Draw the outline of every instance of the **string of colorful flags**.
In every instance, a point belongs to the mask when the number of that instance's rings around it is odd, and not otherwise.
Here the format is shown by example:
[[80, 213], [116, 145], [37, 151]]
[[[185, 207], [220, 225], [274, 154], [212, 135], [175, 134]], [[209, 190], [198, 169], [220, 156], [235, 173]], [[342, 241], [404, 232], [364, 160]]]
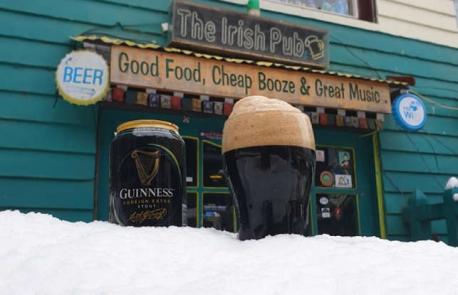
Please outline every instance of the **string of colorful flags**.
[[[181, 92], [163, 93], [155, 89], [144, 89], [132, 88], [121, 85], [114, 85], [105, 100], [112, 103], [143, 106], [149, 108], [180, 111], [201, 113], [218, 115], [223, 116], [229, 116], [232, 111], [236, 99], [232, 98], [221, 98], [211, 97], [204, 95], [189, 95]], [[327, 109], [320, 107], [315, 107], [295, 106], [309, 116], [313, 125], [352, 128], [372, 130], [379, 130], [383, 129], [384, 119], [384, 114], [359, 111], [352, 111], [337, 109]]]

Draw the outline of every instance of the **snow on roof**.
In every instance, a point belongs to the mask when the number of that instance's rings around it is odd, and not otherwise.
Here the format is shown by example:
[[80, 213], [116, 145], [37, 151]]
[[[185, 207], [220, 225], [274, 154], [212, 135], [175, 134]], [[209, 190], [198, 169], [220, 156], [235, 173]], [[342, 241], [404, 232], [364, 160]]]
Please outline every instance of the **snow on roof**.
[[458, 178], [454, 177], [451, 177], [447, 182], [447, 183], [445, 187], [446, 190], [456, 188], [458, 188]]
[[409, 243], [388, 241], [372, 237], [346, 237], [281, 235], [256, 241], [239, 241], [234, 234], [208, 229], [182, 228], [126, 228], [104, 222], [72, 223], [58, 220], [47, 215], [33, 213], [23, 214], [16, 211], [0, 211], [0, 294], [7, 294], [228, 294], [232, 295], [279, 294], [442, 294], [456, 294], [458, 287], [458, 249], [439, 243], [428, 241]]

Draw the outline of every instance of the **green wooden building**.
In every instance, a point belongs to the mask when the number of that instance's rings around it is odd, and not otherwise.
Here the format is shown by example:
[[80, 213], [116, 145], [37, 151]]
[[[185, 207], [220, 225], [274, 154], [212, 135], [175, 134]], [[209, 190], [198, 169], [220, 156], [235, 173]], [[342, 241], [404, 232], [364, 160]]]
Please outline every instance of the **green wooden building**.
[[[108, 156], [110, 143], [117, 125], [128, 120], [150, 118], [167, 120], [178, 124], [187, 144], [188, 170], [188, 205], [192, 213], [188, 223], [194, 226], [212, 226], [233, 231], [238, 227], [233, 216], [217, 218], [215, 212], [232, 204], [230, 194], [221, 175], [220, 136], [225, 119], [224, 115], [156, 109], [134, 103], [106, 101], [89, 106], [76, 106], [65, 101], [57, 94], [55, 80], [56, 67], [65, 55], [75, 49], [97, 45], [101, 51], [120, 43], [138, 48], [146, 44], [156, 44], [160, 49], [167, 46], [167, 35], [163, 25], [170, 22], [170, 1], [122, 0], [12, 1], [0, 0], [0, 176], [0, 209], [18, 209], [24, 212], [35, 211], [48, 213], [62, 219], [74, 221], [106, 220], [108, 213]], [[408, 88], [422, 98], [427, 110], [427, 122], [421, 130], [412, 133], [399, 127], [391, 114], [384, 114], [383, 128], [337, 128], [331, 123], [318, 122], [314, 127], [317, 144], [321, 158], [317, 165], [317, 178], [311, 197], [311, 234], [326, 233], [340, 235], [373, 235], [393, 240], [409, 241], [409, 233], [401, 214], [410, 195], [417, 189], [423, 191], [432, 203], [441, 201], [447, 179], [458, 174], [458, 43], [452, 40], [458, 36], [455, 11], [451, 1], [440, 1], [437, 8], [427, 4], [407, 5], [401, 1], [346, 1], [345, 11], [324, 11], [323, 1], [265, 1], [261, 2], [262, 18], [287, 22], [298, 26], [327, 30], [329, 35], [329, 66], [326, 73], [340, 72], [355, 78], [359, 76], [387, 80], [391, 77], [413, 77], [416, 83]], [[242, 12], [246, 12], [246, 1], [196, 1], [200, 5]], [[346, 188], [327, 183], [325, 178], [337, 173], [333, 170], [344, 167], [352, 182]], [[444, 221], [433, 222], [433, 234], [446, 241], [447, 228]], [[319, 109], [307, 107], [303, 111], [320, 114]], [[339, 111], [330, 109], [330, 117], [338, 115]], [[438, 20], [420, 19], [425, 14]], [[361, 116], [355, 111], [346, 113], [355, 117]], [[367, 119], [378, 119], [371, 113]]]

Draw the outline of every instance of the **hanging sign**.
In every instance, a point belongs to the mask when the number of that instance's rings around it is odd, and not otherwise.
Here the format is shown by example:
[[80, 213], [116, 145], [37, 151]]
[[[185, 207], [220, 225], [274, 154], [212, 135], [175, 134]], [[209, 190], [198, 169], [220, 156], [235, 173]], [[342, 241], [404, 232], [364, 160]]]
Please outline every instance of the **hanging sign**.
[[197, 5], [189, 1], [175, 1], [172, 6], [172, 29], [170, 33], [170, 42], [169, 46], [173, 46], [213, 53], [228, 54], [260, 60], [268, 60], [291, 64], [299, 64], [321, 68], [328, 67], [328, 50], [327, 31], [314, 28], [310, 28], [291, 24], [266, 18], [233, 11]]
[[415, 131], [420, 129], [424, 126], [427, 116], [425, 107], [421, 99], [417, 96], [410, 93], [400, 95], [396, 98], [393, 107], [393, 115], [397, 123], [403, 128], [411, 131]]
[[121, 46], [113, 46], [111, 52], [110, 75], [111, 83], [137, 87], [152, 88], [169, 91], [177, 91], [199, 95], [204, 94], [210, 96], [240, 98], [251, 95], [261, 95], [272, 98], [277, 98], [293, 104], [385, 113], [391, 113], [391, 105], [389, 84], [382, 82], [330, 75], [246, 64], [240, 64], [179, 54]]
[[74, 104], [81, 105], [88, 105], [93, 104], [102, 99], [107, 93], [109, 86], [109, 72], [107, 63], [101, 55], [91, 51], [82, 50], [78, 51], [74, 51], [68, 54], [63, 58], [58, 66], [56, 74], [56, 82], [59, 93], [64, 99]]

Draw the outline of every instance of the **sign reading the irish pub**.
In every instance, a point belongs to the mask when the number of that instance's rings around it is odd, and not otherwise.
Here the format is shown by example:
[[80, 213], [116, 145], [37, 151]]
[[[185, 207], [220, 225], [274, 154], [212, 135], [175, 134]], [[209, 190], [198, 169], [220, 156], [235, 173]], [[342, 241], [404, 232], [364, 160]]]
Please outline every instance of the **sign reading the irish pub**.
[[315, 106], [386, 113], [391, 113], [389, 85], [382, 82], [297, 71], [280, 68], [272, 68], [246, 64], [240, 64], [171, 53], [120, 46], [113, 46], [111, 53], [111, 83], [164, 90], [233, 98], [240, 98], [250, 95], [262, 95], [272, 98], [278, 98], [293, 104], [309, 106]]
[[170, 46], [183, 47], [222, 54], [231, 54], [261, 60], [269, 60], [292, 64], [300, 64], [324, 69], [328, 63], [327, 53], [328, 49], [327, 33], [326, 31], [297, 26], [256, 16], [225, 10], [206, 7], [187, 2], [176, 1], [172, 6], [172, 25]]

